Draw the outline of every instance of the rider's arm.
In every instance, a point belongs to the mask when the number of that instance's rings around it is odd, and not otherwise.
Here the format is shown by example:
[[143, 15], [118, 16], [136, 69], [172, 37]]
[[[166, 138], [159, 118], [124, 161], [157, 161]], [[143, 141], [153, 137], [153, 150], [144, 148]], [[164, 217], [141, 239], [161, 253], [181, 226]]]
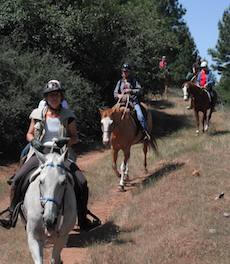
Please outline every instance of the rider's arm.
[[132, 92], [131, 93], [135, 95], [141, 95], [142, 89], [141, 85], [138, 83], [139, 82], [135, 80], [135, 87], [132, 88]]
[[33, 119], [31, 119], [30, 125], [27, 133], [26, 136], [27, 141], [31, 142], [34, 138], [34, 132], [35, 120]]
[[119, 92], [120, 89], [119, 89], [121, 85], [120, 81], [121, 83], [121, 81], [120, 79], [117, 83], [117, 84], [114, 90], [114, 97], [115, 99], [119, 99], [121, 95]]
[[200, 84], [201, 72], [199, 72], [196, 82], [196, 85], [199, 86], [200, 86]]
[[68, 141], [68, 146], [70, 146], [76, 144], [78, 141], [78, 133], [77, 128], [76, 121], [74, 118], [68, 125], [67, 129], [68, 135], [70, 138], [69, 143]]
[[211, 72], [210, 71], [207, 78], [207, 82], [206, 86], [209, 87], [213, 87], [215, 83], [214, 78]]

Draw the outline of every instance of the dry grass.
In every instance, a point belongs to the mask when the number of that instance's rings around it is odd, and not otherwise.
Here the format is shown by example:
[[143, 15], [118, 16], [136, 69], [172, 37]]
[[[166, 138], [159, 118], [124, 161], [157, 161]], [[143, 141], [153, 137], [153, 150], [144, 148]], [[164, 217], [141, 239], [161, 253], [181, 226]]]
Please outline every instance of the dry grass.
[[[120, 229], [119, 234], [111, 239], [110, 243], [101, 241], [92, 247], [88, 263], [95, 264], [131, 263], [178, 264], [218, 264], [229, 264], [230, 260], [229, 246], [230, 232], [230, 223], [229, 218], [224, 217], [222, 213], [230, 211], [229, 204], [230, 196], [229, 173], [230, 166], [229, 161], [230, 125], [224, 122], [228, 116], [228, 111], [214, 113], [211, 132], [207, 135], [195, 136], [195, 129], [192, 125], [187, 128], [182, 126], [173, 133], [169, 133], [158, 140], [161, 153], [165, 161], [158, 162], [153, 158], [149, 158], [153, 171], [152, 176], [137, 191], [133, 192], [132, 201], [128, 204], [114, 213], [112, 220]], [[134, 147], [130, 164], [130, 169], [135, 177], [141, 165], [141, 154], [140, 147]], [[167, 119], [169, 114], [173, 116], [180, 115], [184, 110], [185, 104], [181, 103], [177, 98], [172, 98], [173, 107], [167, 110]], [[215, 200], [216, 196], [223, 190], [225, 194], [224, 198]], [[193, 121], [192, 113], [186, 113], [189, 119]], [[199, 176], [193, 176], [194, 169], [199, 172]]]
[[[230, 212], [229, 204], [230, 198], [229, 169], [230, 124], [224, 121], [228, 120], [229, 113], [228, 109], [214, 113], [212, 128], [208, 135], [195, 136], [194, 119], [191, 112], [185, 110], [185, 103], [174, 94], [170, 101], [152, 102], [155, 127], [161, 158], [156, 158], [153, 154], [148, 155], [149, 171], [149, 177], [140, 184], [132, 192], [132, 200], [127, 200], [127, 204], [118, 208], [113, 213], [110, 219], [114, 226], [119, 226], [119, 232], [107, 234], [107, 238], [102, 238], [96, 242], [91, 243], [87, 263], [94, 264], [140, 264], [226, 264], [230, 263], [229, 243], [230, 235], [230, 219], [223, 216], [223, 212]], [[111, 168], [111, 158], [109, 154], [87, 169], [85, 173], [88, 179], [91, 193], [90, 202], [100, 199], [105, 201], [118, 182]], [[24, 228], [20, 225], [14, 230], [10, 231], [0, 230], [1, 248], [0, 246], [1, 264], [10, 263], [32, 263], [28, 251]], [[131, 158], [129, 166], [131, 179], [139, 177], [143, 174], [143, 157], [141, 146], [133, 146], [131, 154]], [[224, 190], [224, 198], [215, 200], [216, 196]], [[198, 176], [193, 175], [194, 170], [199, 172]]]

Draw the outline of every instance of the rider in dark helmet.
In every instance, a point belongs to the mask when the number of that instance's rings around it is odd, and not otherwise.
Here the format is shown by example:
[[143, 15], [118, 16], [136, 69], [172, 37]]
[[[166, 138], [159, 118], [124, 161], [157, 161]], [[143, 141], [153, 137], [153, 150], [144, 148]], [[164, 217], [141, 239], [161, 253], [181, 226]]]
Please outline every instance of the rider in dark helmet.
[[130, 96], [130, 100], [133, 105], [137, 115], [137, 117], [143, 129], [144, 137], [145, 140], [150, 140], [150, 136], [148, 132], [147, 122], [146, 121], [141, 109], [139, 99], [138, 97], [141, 95], [142, 90], [140, 85], [136, 79], [132, 77], [130, 73], [131, 71], [131, 67], [128, 63], [124, 63], [121, 68], [121, 74], [122, 78], [118, 81], [116, 86], [114, 90], [114, 99], [118, 99], [122, 98], [124, 94], [128, 94]]

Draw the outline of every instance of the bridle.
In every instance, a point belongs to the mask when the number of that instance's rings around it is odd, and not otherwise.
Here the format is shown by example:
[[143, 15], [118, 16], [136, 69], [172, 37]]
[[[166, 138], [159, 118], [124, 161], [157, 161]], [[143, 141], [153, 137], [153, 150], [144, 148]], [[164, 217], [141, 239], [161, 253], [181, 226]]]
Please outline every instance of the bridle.
[[[64, 202], [66, 190], [67, 185], [67, 181], [65, 181], [65, 186], [63, 195], [62, 199], [62, 203], [59, 204], [53, 197], [46, 197], [42, 195], [41, 190], [39, 185], [40, 197], [41, 205], [44, 210], [44, 208], [47, 202], [51, 202], [55, 204], [57, 206], [58, 210], [58, 215], [61, 208], [62, 206], [62, 212], [64, 212]], [[64, 169], [66, 172], [66, 169], [64, 165], [62, 164], [54, 164], [53, 162], [49, 162], [51, 163], [48, 163], [42, 166], [42, 170], [45, 167], [49, 167], [54, 168], [56, 167]]]

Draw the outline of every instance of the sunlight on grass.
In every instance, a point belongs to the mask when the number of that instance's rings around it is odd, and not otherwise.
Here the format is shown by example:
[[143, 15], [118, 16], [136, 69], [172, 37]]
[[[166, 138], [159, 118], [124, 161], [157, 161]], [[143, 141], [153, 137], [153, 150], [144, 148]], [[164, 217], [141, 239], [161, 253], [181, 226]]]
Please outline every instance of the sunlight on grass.
[[[110, 243], [101, 241], [92, 246], [90, 257], [87, 263], [94, 264], [104, 263], [108, 264], [123, 263], [139, 263], [170, 264], [187, 263], [194, 264], [201, 263], [218, 264], [228, 264], [230, 257], [228, 242], [230, 238], [230, 222], [222, 216], [225, 210], [230, 211], [229, 205], [230, 199], [228, 195], [220, 201], [215, 200], [216, 195], [221, 192], [230, 193], [229, 176], [230, 165], [229, 161], [230, 131], [230, 124], [222, 122], [229, 116], [229, 111], [222, 111], [214, 115], [211, 130], [208, 134], [195, 135], [195, 126], [181, 128], [173, 133], [157, 140], [161, 158], [152, 154], [148, 155], [148, 162], [151, 169], [158, 166], [158, 170], [162, 170], [161, 174], [136, 190], [132, 192], [132, 200], [113, 214], [110, 219], [120, 228], [120, 232], [111, 239]], [[129, 165], [131, 178], [142, 170], [143, 156], [141, 146], [132, 147], [131, 157]], [[175, 103], [175, 109], [170, 111], [184, 111], [180, 103]], [[167, 171], [167, 166], [176, 162], [181, 162], [181, 166], [175, 166]], [[193, 176], [194, 169], [199, 172], [199, 176]], [[173, 98], [173, 102], [177, 100]]]

